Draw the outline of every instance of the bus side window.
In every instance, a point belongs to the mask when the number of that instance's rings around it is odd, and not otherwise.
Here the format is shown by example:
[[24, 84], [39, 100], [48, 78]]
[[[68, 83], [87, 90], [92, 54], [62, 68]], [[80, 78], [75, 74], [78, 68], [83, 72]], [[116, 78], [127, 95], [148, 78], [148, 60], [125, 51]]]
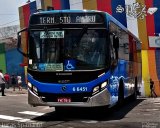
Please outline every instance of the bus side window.
[[116, 58], [118, 61], [118, 56], [119, 44], [119, 37], [115, 35], [113, 35], [113, 47], [115, 51]]
[[[28, 50], [31, 52], [32, 51], [33, 53], [28, 54], [31, 55], [36, 55], [34, 56], [30, 56], [32, 60], [33, 58], [35, 60], [36, 59], [40, 61], [40, 48], [39, 41], [39, 37], [38, 33], [35, 32], [34, 34], [32, 33], [30, 38], [29, 39], [30, 42], [33, 42], [33, 45], [29, 46], [29, 49], [33, 49], [33, 50]], [[34, 48], [35, 49], [37, 50], [35, 52]]]
[[112, 67], [116, 66], [117, 61], [116, 58], [116, 54], [113, 43], [113, 36], [115, 35], [111, 34], [110, 35], [110, 48], [111, 62], [111, 66], [114, 66]]

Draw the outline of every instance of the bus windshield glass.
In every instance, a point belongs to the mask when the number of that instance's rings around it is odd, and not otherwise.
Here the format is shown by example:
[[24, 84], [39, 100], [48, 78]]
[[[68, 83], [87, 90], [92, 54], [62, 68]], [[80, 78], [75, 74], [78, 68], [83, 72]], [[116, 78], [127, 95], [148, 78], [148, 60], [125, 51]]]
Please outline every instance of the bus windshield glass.
[[106, 29], [89, 29], [85, 27], [84, 28], [78, 29], [52, 29], [32, 30], [30, 31], [29, 44], [29, 67], [35, 70], [48, 71], [56, 71], [77, 70], [92, 70], [102, 68], [106, 68], [109, 62], [105, 61], [107, 60], [107, 55], [109, 51], [107, 47]]

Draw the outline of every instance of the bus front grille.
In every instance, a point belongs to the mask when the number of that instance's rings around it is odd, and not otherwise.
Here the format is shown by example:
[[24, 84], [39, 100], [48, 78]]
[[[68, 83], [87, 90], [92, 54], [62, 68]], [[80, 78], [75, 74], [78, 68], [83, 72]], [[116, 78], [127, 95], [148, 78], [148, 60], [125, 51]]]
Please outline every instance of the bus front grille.
[[89, 97], [93, 96], [90, 94], [92, 93], [86, 93], [72, 94], [60, 94], [46, 93], [39, 93], [39, 97], [41, 97], [44, 102], [58, 102], [58, 98], [70, 98], [71, 100], [71, 102], [87, 102]]

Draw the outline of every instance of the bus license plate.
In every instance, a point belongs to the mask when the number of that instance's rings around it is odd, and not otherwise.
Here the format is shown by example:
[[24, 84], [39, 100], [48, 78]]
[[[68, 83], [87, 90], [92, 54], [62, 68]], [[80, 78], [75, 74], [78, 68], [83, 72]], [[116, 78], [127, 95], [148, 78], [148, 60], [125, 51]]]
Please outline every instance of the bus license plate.
[[57, 101], [59, 102], [68, 103], [66, 102], [71, 102], [71, 98], [57, 98]]

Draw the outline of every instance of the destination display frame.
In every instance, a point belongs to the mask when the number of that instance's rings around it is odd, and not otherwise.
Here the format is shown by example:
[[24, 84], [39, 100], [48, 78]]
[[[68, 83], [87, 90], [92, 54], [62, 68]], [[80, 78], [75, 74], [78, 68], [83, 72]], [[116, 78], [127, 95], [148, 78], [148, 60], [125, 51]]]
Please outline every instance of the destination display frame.
[[45, 14], [36, 14], [31, 16], [30, 20], [30, 24], [31, 26], [34, 25], [50, 25], [67, 24], [104, 24], [104, 18], [102, 14], [98, 13], [55, 13], [47, 14], [43, 13]]

